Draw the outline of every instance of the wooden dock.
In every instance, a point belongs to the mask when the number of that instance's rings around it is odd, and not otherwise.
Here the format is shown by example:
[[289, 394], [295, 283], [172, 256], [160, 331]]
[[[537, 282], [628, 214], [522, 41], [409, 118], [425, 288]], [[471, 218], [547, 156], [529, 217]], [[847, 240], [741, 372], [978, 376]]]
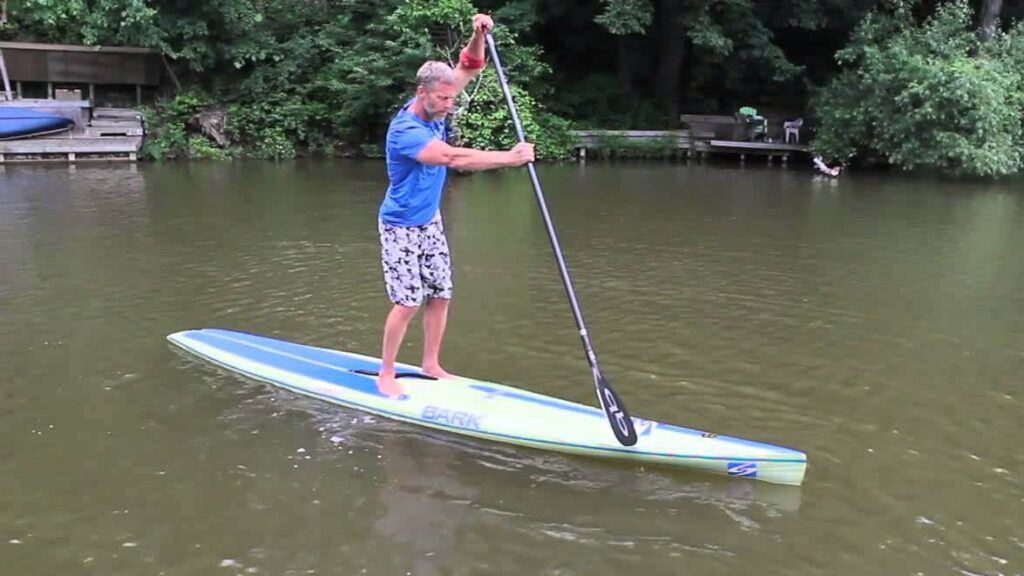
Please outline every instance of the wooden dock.
[[694, 149], [695, 142], [688, 130], [655, 131], [647, 130], [631, 130], [627, 131], [609, 130], [580, 130], [571, 132], [575, 142], [574, 147], [580, 160], [585, 161], [588, 150], [607, 150], [623, 154], [629, 151], [683, 151], [688, 152]]
[[747, 154], [763, 155], [767, 157], [769, 165], [775, 156], [779, 157], [784, 165], [787, 161], [789, 154], [793, 152], [807, 152], [807, 146], [798, 144], [789, 144], [777, 142], [754, 142], [723, 140], [712, 139], [708, 141], [711, 151], [739, 154], [741, 162], [745, 160]]
[[0, 164], [19, 162], [60, 162], [71, 163], [85, 161], [136, 161], [142, 138], [138, 136], [115, 136], [111, 137], [33, 138], [17, 140], [0, 141]]
[[57, 162], [72, 163], [90, 161], [137, 161], [144, 134], [141, 116], [137, 111], [130, 109], [97, 108], [88, 113], [88, 108], [81, 106], [79, 102], [13, 100], [3, 104], [48, 111], [63, 110], [72, 112], [76, 121], [75, 127], [64, 133], [10, 140], [0, 141], [0, 164], [15, 163]]
[[[71, 119], [74, 123], [70, 130], [54, 134], [0, 141], [0, 164], [15, 162], [43, 162], [58, 161], [70, 163], [89, 160], [136, 162], [144, 134], [142, 116], [137, 110], [95, 107], [97, 85], [135, 85], [136, 103], [141, 105], [143, 87], [158, 87], [160, 82], [160, 52], [149, 48], [88, 46], [10, 42], [0, 42], [0, 74], [2, 81], [0, 96], [0, 107], [10, 107], [41, 111]], [[23, 98], [23, 83], [46, 84], [46, 98]], [[88, 85], [88, 92], [83, 94], [82, 85]], [[12, 80], [17, 92], [11, 90]]]
[[726, 154], [739, 157], [740, 162], [745, 161], [747, 155], [765, 156], [770, 165], [776, 157], [785, 165], [791, 155], [798, 153], [807, 153], [807, 146], [798, 144], [788, 144], [781, 142], [757, 142], [734, 140], [717, 139], [713, 132], [699, 132], [696, 137], [690, 129], [660, 131], [640, 130], [619, 131], [611, 130], [581, 130], [572, 132], [575, 141], [574, 147], [581, 162], [586, 160], [588, 150], [609, 150], [614, 155], [628, 156], [630, 151], [656, 151], [669, 152], [671, 156], [682, 156], [688, 159], [694, 157], [705, 159], [712, 154]]

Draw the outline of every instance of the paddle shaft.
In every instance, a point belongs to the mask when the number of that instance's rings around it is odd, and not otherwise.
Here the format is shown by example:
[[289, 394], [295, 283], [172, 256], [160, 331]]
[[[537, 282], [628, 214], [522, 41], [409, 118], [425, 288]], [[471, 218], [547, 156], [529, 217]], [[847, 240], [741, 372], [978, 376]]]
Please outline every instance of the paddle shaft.
[[[540, 182], [533, 162], [529, 162], [526, 166], [547, 231], [561, 277], [565, 291], [568, 297], [579, 333], [589, 362], [592, 366], [596, 366], [597, 361], [574, 290], [544, 197]], [[519, 142], [525, 142], [525, 135], [499, 60], [492, 36], [487, 34], [486, 39], [491, 55], [514, 125]]]
[[[623, 445], [631, 445], [636, 443], [636, 433], [631, 419], [626, 411], [625, 406], [600, 372], [595, 354], [560, 246], [544, 197], [540, 182], [533, 162], [529, 162], [526, 166], [540, 211], [542, 215], [565, 291], [569, 301], [587, 359], [593, 372], [598, 391], [599, 399], [607, 414], [618, 439]], [[487, 32], [486, 37], [487, 46], [520, 143], [526, 142], [525, 136], [492, 35]]]

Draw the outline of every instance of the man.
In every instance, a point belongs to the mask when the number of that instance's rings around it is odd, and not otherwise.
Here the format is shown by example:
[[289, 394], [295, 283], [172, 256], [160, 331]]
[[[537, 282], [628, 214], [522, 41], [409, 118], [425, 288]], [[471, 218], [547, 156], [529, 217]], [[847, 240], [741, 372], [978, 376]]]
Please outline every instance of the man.
[[393, 398], [403, 392], [395, 377], [395, 361], [408, 324], [425, 299], [423, 319], [424, 343], [421, 367], [424, 373], [438, 378], [451, 377], [440, 364], [439, 357], [452, 291], [450, 256], [439, 209], [440, 201], [448, 167], [464, 170], [482, 170], [523, 165], [534, 160], [533, 144], [521, 143], [506, 151], [484, 151], [447, 145], [444, 119], [453, 107], [456, 96], [484, 66], [485, 35], [494, 25], [488, 15], [478, 14], [473, 17], [473, 36], [461, 53], [459, 65], [454, 70], [445, 62], [428, 61], [418, 70], [415, 96], [405, 104], [390, 123], [386, 140], [386, 161], [389, 184], [379, 212], [379, 228], [385, 284], [389, 298], [394, 304], [385, 321], [378, 389]]

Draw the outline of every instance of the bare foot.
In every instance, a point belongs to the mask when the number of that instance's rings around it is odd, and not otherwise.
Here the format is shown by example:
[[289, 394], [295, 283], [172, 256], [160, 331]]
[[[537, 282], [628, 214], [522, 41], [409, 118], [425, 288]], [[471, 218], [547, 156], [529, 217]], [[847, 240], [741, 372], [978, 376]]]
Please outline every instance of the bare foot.
[[399, 398], [403, 393], [403, 388], [398, 382], [393, 372], [387, 373], [381, 372], [377, 381], [377, 386], [380, 393], [392, 398]]
[[422, 369], [423, 373], [433, 377], [441, 379], [444, 378], [452, 378], [455, 376], [453, 374], [449, 373], [445, 370], [439, 365], [434, 365], [432, 366], [423, 366]]

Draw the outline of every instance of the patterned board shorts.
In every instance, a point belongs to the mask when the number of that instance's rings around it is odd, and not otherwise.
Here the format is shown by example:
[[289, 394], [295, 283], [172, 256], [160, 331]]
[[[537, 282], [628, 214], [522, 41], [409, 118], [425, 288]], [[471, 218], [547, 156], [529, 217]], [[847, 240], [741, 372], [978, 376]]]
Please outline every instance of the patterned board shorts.
[[420, 226], [404, 227], [378, 222], [381, 246], [382, 265], [387, 293], [392, 302], [405, 306], [419, 306], [425, 296], [431, 298], [452, 299], [452, 280], [450, 254], [441, 218], [439, 214], [428, 223]]

